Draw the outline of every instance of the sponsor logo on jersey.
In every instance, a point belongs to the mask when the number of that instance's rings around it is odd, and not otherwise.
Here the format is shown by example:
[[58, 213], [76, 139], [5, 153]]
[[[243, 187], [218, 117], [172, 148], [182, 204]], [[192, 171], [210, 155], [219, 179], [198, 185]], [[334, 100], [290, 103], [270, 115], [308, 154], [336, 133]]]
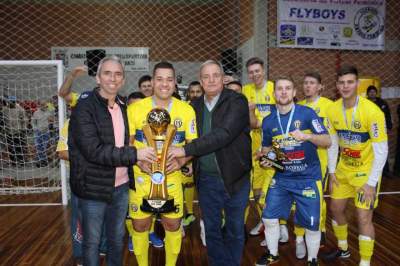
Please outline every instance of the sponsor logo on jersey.
[[296, 151], [286, 152], [285, 154], [288, 158], [289, 159], [292, 161], [297, 160], [303, 160], [305, 158], [305, 154], [304, 150], [298, 150], [300, 151]]
[[307, 198], [311, 198], [315, 199], [316, 197], [316, 193], [314, 189], [312, 188], [305, 188], [302, 192], [302, 196], [303, 196]]
[[324, 130], [321, 124], [318, 119], [313, 119], [312, 122], [312, 124], [316, 132], [319, 133], [323, 132]]
[[342, 150], [342, 154], [349, 157], [354, 158], [361, 158], [361, 151], [359, 150], [354, 150], [350, 148], [345, 148]]
[[372, 123], [371, 129], [372, 129], [373, 136], [374, 138], [378, 138], [379, 134], [378, 124], [376, 123]]

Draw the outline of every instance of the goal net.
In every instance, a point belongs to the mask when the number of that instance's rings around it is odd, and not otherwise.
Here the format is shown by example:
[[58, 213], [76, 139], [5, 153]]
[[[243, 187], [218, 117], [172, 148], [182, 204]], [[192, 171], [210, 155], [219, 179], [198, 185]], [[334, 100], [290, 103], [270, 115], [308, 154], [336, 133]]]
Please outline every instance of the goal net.
[[64, 109], [63, 102], [58, 100], [57, 93], [62, 81], [62, 61], [0, 61], [0, 94], [1, 98], [0, 133], [0, 205], [62, 204], [66, 204], [65, 175], [65, 166], [60, 164], [56, 151], [56, 147], [59, 136], [59, 129], [64, 119]]

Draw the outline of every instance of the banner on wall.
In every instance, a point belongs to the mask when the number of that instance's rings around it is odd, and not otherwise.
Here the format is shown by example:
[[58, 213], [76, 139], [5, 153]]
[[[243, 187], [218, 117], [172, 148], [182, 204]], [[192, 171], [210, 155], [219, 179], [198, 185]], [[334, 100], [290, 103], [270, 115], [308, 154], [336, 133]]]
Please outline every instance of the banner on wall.
[[122, 61], [125, 67], [126, 71], [149, 71], [149, 47], [51, 47], [51, 56], [52, 60], [63, 60], [65, 68], [70, 70], [77, 66], [82, 65], [87, 65], [86, 52], [90, 50], [103, 50], [106, 52], [106, 56], [115, 55], [119, 57]]
[[384, 50], [385, 28], [385, 0], [278, 0], [277, 20], [277, 39], [278, 47], [299, 48], [345, 49], [358, 50]]

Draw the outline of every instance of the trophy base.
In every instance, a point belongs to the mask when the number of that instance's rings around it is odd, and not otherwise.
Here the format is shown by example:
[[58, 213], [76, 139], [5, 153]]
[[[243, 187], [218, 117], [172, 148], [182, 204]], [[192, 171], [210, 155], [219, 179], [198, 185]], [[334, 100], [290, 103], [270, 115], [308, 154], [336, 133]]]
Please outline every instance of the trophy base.
[[284, 172], [285, 168], [283, 164], [281, 162], [274, 160], [269, 159], [268, 157], [264, 155], [264, 156], [261, 157], [261, 160], [268, 161], [274, 169], [281, 173]]
[[170, 197], [167, 199], [150, 199], [146, 197], [147, 198], [143, 198], [142, 204], [140, 207], [141, 211], [149, 213], [158, 214], [164, 213], [177, 212], [177, 206], [174, 205], [174, 198]]

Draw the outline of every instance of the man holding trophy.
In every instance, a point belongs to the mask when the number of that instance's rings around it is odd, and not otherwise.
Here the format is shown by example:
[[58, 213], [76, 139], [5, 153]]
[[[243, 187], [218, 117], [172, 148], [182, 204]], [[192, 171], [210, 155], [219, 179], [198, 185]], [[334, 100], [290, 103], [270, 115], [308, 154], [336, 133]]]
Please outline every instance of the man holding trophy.
[[138, 163], [134, 168], [136, 190], [129, 191], [129, 214], [133, 222], [133, 232], [132, 239], [137, 260], [140, 266], [148, 265], [149, 230], [153, 214], [161, 214], [162, 222], [165, 232], [165, 246], [166, 260], [165, 265], [175, 265], [180, 251], [182, 237], [180, 229], [180, 225], [183, 212], [183, 194], [181, 182], [182, 176], [180, 168], [186, 163], [186, 159], [167, 159], [169, 145], [181, 146], [196, 138], [197, 134], [194, 109], [184, 102], [172, 97], [175, 87], [175, 71], [171, 63], [161, 62], [154, 66], [152, 84], [153, 82], [154, 95], [128, 106], [128, 113], [131, 141], [135, 147], [153, 147], [157, 152], [158, 161], [154, 163]]
[[296, 202], [295, 224], [306, 228], [306, 241], [308, 253], [308, 265], [317, 265], [317, 258], [320, 242], [320, 219], [322, 199], [321, 169], [317, 153], [317, 147], [328, 147], [332, 144], [328, 133], [321, 120], [311, 108], [295, 104], [293, 99], [296, 94], [293, 79], [286, 77], [275, 80], [274, 93], [276, 101], [276, 106], [271, 106], [271, 113], [263, 119], [262, 128], [263, 132], [262, 151], [260, 163], [264, 167], [273, 167], [277, 169], [269, 187], [263, 212], [263, 222], [268, 233], [265, 234], [268, 250], [257, 262], [256, 265], [269, 265], [279, 261], [278, 246], [280, 234], [279, 219], [288, 219], [293, 202]]

